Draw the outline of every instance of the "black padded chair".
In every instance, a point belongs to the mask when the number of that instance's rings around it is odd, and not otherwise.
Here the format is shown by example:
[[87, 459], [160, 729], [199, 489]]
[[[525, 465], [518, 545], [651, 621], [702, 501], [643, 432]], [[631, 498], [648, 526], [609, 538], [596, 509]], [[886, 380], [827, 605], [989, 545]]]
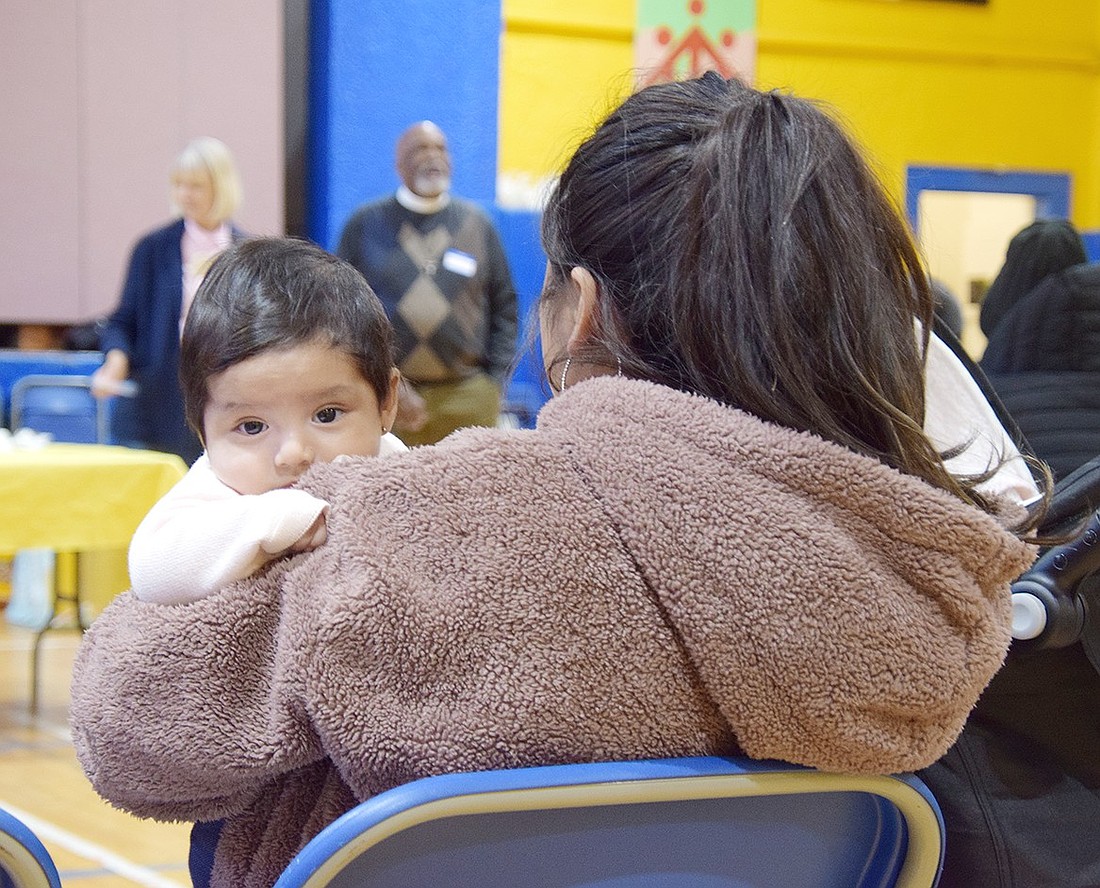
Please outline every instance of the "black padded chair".
[[986, 374], [1004, 407], [1015, 421], [1034, 454], [1049, 465], [1056, 481], [1063, 479], [1100, 453], [1100, 372], [1047, 372], [1029, 371], [1004, 374]]

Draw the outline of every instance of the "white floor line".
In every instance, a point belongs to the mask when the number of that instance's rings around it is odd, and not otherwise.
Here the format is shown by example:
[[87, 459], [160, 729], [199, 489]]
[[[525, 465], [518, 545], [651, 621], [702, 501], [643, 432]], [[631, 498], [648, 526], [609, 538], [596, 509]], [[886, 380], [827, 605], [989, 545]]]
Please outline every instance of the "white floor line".
[[40, 716], [30, 714], [25, 704], [21, 704], [24, 708], [7, 714], [11, 720], [11, 724], [17, 727], [42, 733], [62, 742], [71, 745], [72, 741], [71, 733], [67, 724], [63, 722], [48, 722]]
[[98, 863], [111, 872], [147, 888], [186, 888], [182, 883], [168, 879], [149, 869], [136, 864], [104, 848], [13, 806], [6, 801], [0, 799], [0, 806], [19, 819], [43, 841], [49, 840], [75, 854]]
[[[80, 645], [81, 637], [76, 634], [75, 630], [64, 635], [58, 635], [58, 630], [53, 630], [42, 638], [41, 650], [74, 649]], [[24, 638], [9, 638], [0, 643], [0, 651], [7, 652], [30, 652], [33, 646], [34, 639], [31, 635]]]
[[66, 744], [72, 744], [71, 733], [67, 724], [56, 722], [47, 722], [41, 716], [31, 715], [26, 709], [26, 704], [19, 704], [24, 706], [23, 710], [8, 714], [12, 724], [19, 728], [36, 731], [47, 735]]
[[72, 744], [72, 738], [70, 730], [66, 727], [60, 727], [52, 725], [43, 725], [39, 724], [35, 726], [41, 731], [67, 744]]

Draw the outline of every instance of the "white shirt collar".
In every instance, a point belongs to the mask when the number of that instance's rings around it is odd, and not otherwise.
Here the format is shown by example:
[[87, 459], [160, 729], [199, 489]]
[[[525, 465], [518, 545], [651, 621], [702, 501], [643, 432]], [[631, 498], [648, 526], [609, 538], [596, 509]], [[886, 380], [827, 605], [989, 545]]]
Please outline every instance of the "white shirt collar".
[[433, 198], [427, 198], [416, 194], [404, 185], [398, 187], [395, 197], [399, 204], [410, 211], [426, 215], [438, 212], [445, 208], [450, 202], [450, 193], [444, 192]]

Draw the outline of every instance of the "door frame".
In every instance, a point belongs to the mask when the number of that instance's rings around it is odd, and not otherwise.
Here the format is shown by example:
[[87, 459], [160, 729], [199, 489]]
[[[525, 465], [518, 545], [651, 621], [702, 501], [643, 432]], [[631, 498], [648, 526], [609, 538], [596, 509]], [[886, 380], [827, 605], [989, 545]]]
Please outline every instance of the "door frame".
[[918, 233], [918, 218], [919, 196], [924, 190], [1019, 194], [1033, 196], [1036, 201], [1036, 218], [1069, 218], [1071, 198], [1071, 175], [1063, 173], [1044, 173], [1017, 171], [1003, 171], [931, 166], [908, 166], [906, 172], [906, 212], [914, 233]]

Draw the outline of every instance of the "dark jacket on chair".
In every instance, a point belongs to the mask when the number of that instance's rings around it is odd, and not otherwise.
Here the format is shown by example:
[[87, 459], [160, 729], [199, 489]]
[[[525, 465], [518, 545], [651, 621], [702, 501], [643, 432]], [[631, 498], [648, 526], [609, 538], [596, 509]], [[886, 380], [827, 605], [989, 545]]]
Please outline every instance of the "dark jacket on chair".
[[1035, 454], [1051, 465], [1057, 480], [1100, 453], [1100, 263], [1084, 263], [1047, 277], [1001, 317], [989, 336], [989, 342], [980, 364], [1008, 411], [1014, 417]]
[[1100, 805], [1100, 678], [1079, 643], [1068, 647], [1021, 655], [1014, 652], [983, 694], [954, 747], [939, 761], [919, 773], [940, 803], [947, 829], [946, 858], [939, 888], [1090, 888], [1100, 885], [1100, 843], [1097, 839]]

